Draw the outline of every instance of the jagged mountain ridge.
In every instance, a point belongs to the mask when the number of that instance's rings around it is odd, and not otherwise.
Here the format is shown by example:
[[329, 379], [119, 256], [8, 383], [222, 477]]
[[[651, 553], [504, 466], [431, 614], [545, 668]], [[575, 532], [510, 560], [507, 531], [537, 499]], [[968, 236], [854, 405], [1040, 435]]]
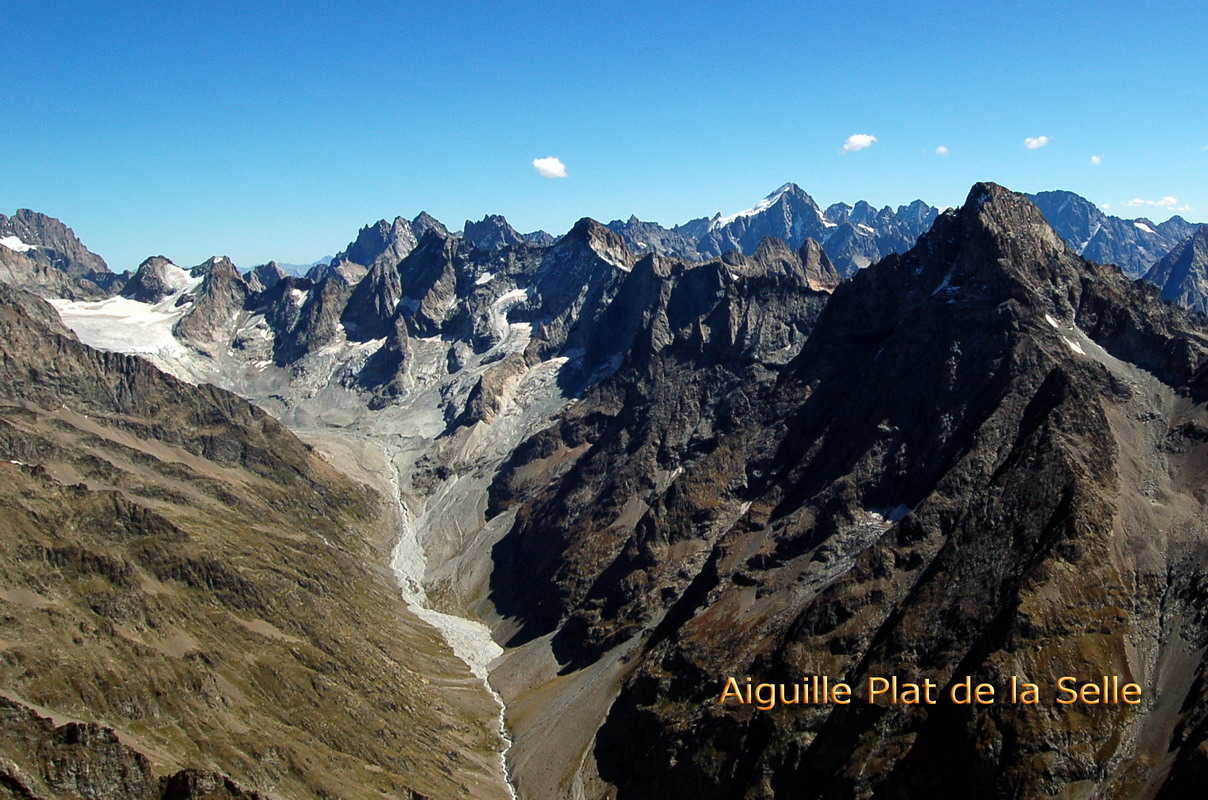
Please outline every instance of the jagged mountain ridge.
[[631, 248], [638, 252], [647, 250], [694, 260], [706, 260], [730, 251], [752, 254], [764, 238], [780, 238], [796, 249], [807, 239], [818, 241], [844, 278], [890, 253], [907, 249], [930, 225], [939, 210], [919, 201], [892, 211], [888, 206], [878, 211], [862, 201], [854, 206], [836, 204], [823, 211], [810, 196], [794, 183], [785, 183], [750, 209], [724, 216], [719, 213], [710, 218], [701, 218], [666, 229], [656, 223], [639, 221], [636, 217], [610, 222], [609, 227], [623, 235]]
[[[343, 276], [284, 280], [271, 290], [254, 290], [216, 330], [205, 372], [312, 432], [319, 417], [342, 432], [359, 426], [391, 442], [403, 493], [432, 554], [426, 578], [453, 610], [472, 609], [513, 646], [491, 676], [514, 709], [512, 764], [524, 796], [736, 796], [817, 786], [820, 797], [887, 793], [848, 761], [857, 750], [916, 793], [984, 794], [1024, 785], [1049, 794], [1080, 780], [1106, 796], [1128, 797], [1129, 776], [1086, 773], [1087, 738], [1045, 721], [1045, 750], [1075, 754], [1049, 777], [1019, 765], [991, 786], [994, 742], [943, 718], [893, 718], [878, 745], [865, 718], [730, 717], [708, 713], [709, 677], [722, 668], [785, 675], [869, 662], [895, 672], [903, 652], [931, 654], [948, 671], [952, 652], [974, 653], [986, 631], [940, 596], [950, 585], [979, 610], [1047, 570], [1059, 575], [1081, 550], [1133, 552], [1154, 499], [1178, 522], [1167, 575], [1140, 561], [1124, 567], [1177, 600], [1155, 634], [1152, 591], [1124, 616], [1157, 660], [1175, 658], [1159, 640], [1202, 636], [1195, 615], [1195, 464], [1199, 454], [1202, 330], [1144, 286], [1078, 260], [1026, 202], [995, 187], [977, 187], [962, 210], [943, 215], [912, 252], [859, 272], [826, 300], [838, 280], [822, 247], [807, 239], [800, 249], [764, 239], [750, 256], [732, 252], [702, 264], [633, 251], [615, 231], [585, 219], [551, 248], [518, 242], [496, 249], [430, 231], [394, 268], [344, 264]], [[1095, 722], [1144, 750], [1117, 758], [1174, 793], [1194, 779], [1204, 703], [1192, 688], [1181, 711], [1151, 710], [1158, 733], [1137, 731], [1115, 718]], [[1051, 655], [1063, 624], [1038, 589], [1019, 628]], [[959, 743], [964, 765], [938, 787], [925, 783], [940, 755]], [[1108, 602], [1121, 599], [1120, 581], [1075, 558], [1076, 572], [1095, 576]], [[903, 587], [934, 570], [926, 603], [903, 606]], [[1040, 573], [962, 573], [969, 565], [1036, 563]], [[1117, 624], [1091, 662], [1120, 669]], [[1180, 693], [1196, 668], [1174, 666], [1163, 679], [1166, 693]], [[1164, 747], [1180, 753], [1170, 774], [1143, 765]], [[1043, 515], [1085, 533], [1070, 545]], [[1086, 586], [1057, 582], [1059, 597], [1080, 597]], [[1003, 547], [983, 535], [994, 530], [1018, 531]], [[871, 209], [834, 209], [853, 225]], [[1121, 487], [1086, 476], [1128, 475]], [[1033, 469], [1045, 491], [1024, 485]], [[955, 542], [974, 548], [966, 565]], [[994, 677], [1005, 667], [977, 662]]]

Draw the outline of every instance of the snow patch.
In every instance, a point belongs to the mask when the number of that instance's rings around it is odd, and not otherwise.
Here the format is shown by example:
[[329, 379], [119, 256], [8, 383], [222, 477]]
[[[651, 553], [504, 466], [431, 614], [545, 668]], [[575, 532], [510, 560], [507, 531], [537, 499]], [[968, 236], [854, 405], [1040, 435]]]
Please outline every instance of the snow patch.
[[26, 252], [33, 249], [36, 249], [37, 245], [33, 245], [23, 242], [18, 236], [5, 236], [0, 239], [0, 244], [9, 249], [18, 252]]
[[1154, 230], [1144, 223], [1137, 221], [1133, 222], [1134, 227], [1140, 230], [1145, 233], [1150, 234], [1157, 234]]
[[164, 276], [165, 282], [175, 295], [185, 291], [191, 291], [199, 286], [204, 281], [204, 276], [193, 276], [190, 271], [170, 263], [164, 267]]
[[862, 223], [858, 223], [855, 227], [863, 231], [867, 235], [875, 235], [876, 231], [871, 227], [867, 225]]
[[1059, 329], [1060, 325], [1058, 321], [1053, 317], [1049, 314], [1046, 313], [1044, 316], [1045, 321], [1051, 326], [1055, 329]]
[[512, 305], [528, 298], [528, 289], [513, 289], [497, 298], [492, 305], [497, 308], [501, 308]]
[[1061, 339], [1074, 353], [1085, 356], [1086, 354], [1083, 348], [1076, 342], [1062, 336]]
[[493, 272], [484, 272], [476, 278], [475, 283], [476, 286], [481, 286], [487, 284], [495, 277]]
[[712, 231], [726, 226], [740, 218], [756, 215], [766, 210], [775, 204], [786, 193], [792, 188], [792, 184], [786, 183], [760, 201], [754, 207], [723, 216], [717, 215], [709, 224], [708, 230]]
[[172, 334], [172, 327], [185, 312], [186, 307], [175, 308], [171, 299], [154, 305], [118, 296], [98, 301], [75, 301], [56, 298], [47, 300], [59, 313], [65, 324], [75, 332], [87, 344], [98, 349], [133, 354], [153, 355], [168, 351], [184, 353], [185, 349]]

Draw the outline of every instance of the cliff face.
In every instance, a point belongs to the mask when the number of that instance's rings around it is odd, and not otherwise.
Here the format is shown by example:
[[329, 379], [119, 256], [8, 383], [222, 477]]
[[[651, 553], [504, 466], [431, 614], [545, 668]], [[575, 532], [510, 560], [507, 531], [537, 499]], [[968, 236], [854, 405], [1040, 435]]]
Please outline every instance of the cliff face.
[[[809, 339], [772, 380], [737, 373], [728, 385], [711, 370], [674, 371], [674, 344], [642, 370], [623, 367], [521, 448], [493, 485], [490, 513], [517, 514], [496, 549], [495, 596], [502, 612], [518, 617], [514, 645], [548, 634], [566, 681], [622, 652], [628, 653], [618, 694], [590, 749], [600, 778], [623, 798], [1038, 796], [1085, 791], [1097, 797], [1184, 796], [1203, 769], [1204, 552], [1205, 372], [1208, 335], [1196, 320], [1159, 301], [1152, 289], [1080, 260], [1025, 198], [992, 185], [977, 185], [961, 210], [947, 213], [906, 255], [892, 256], [840, 286], [819, 316], [801, 320]], [[1051, 687], [1059, 676], [1122, 675], [1146, 687], [1141, 711], [1124, 706], [1034, 706], [792, 706], [764, 712], [716, 703], [726, 674], [790, 683], [815, 673], [861, 685], [871, 675], [931, 678], [942, 687], [968, 676], [1004, 687], [1012, 674]], [[693, 354], [719, 329], [687, 320], [685, 343]], [[1184, 759], [1172, 771], [1164, 758], [1172, 750]]]
[[[0, 686], [0, 795], [19, 797], [103, 797], [117, 800], [254, 797], [256, 791], [287, 797], [506, 796], [497, 777], [498, 735], [479, 724], [495, 715], [495, 704], [438, 636], [406, 611], [385, 564], [391, 523], [381, 497], [339, 475], [275, 420], [236, 396], [214, 387], [186, 385], [137, 358], [91, 350], [62, 328], [53, 310], [35, 297], [0, 284], [0, 526], [5, 532], [0, 571]], [[455, 763], [445, 758], [447, 748], [463, 754]]]

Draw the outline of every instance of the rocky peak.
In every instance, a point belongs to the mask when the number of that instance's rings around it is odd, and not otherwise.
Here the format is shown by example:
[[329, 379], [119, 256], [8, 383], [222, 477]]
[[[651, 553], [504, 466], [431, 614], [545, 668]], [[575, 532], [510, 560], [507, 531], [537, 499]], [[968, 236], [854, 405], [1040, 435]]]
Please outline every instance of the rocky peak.
[[585, 217], [576, 222], [572, 229], [555, 244], [556, 248], [571, 249], [586, 248], [610, 264], [628, 270], [633, 262], [633, 256], [626, 246], [623, 238], [610, 228], [590, 218]]
[[173, 331], [179, 337], [205, 352], [210, 352], [215, 343], [228, 341], [231, 325], [243, 310], [251, 293], [250, 288], [229, 258], [215, 256], [192, 270], [192, 275], [204, 274], [204, 278], [193, 296], [192, 306], [174, 326]]
[[806, 281], [809, 288], [817, 291], [832, 292], [841, 281], [841, 277], [818, 242], [811, 238], [807, 238], [798, 251], [797, 255], [803, 267]]
[[992, 183], [978, 183], [973, 186], [963, 206], [940, 217], [930, 232], [924, 235], [906, 260], [919, 262], [923, 287], [934, 294], [942, 294], [951, 298], [963, 292], [967, 298], [1005, 299], [1008, 295], [1020, 300], [1027, 291], [1045, 294], [1055, 299], [1068, 311], [1072, 299], [1060, 299], [1060, 294], [1078, 282], [1081, 262], [1027, 197]]
[[14, 237], [26, 245], [35, 245], [36, 249], [26, 251], [29, 256], [55, 267], [75, 277], [83, 277], [93, 273], [108, 273], [109, 269], [103, 258], [87, 249], [72, 229], [56, 218], [28, 209], [19, 209], [11, 218], [0, 214], [0, 237]]
[[1201, 227], [1195, 234], [1160, 260], [1145, 274], [1144, 279], [1159, 286], [1162, 298], [1201, 313], [1208, 314], [1208, 227]]
[[163, 255], [147, 257], [139, 266], [133, 276], [120, 293], [124, 297], [146, 303], [158, 303], [166, 298], [187, 288], [191, 282], [191, 277], [187, 271], [177, 266]]
[[852, 212], [853, 208], [850, 204], [841, 202], [830, 205], [825, 209], [824, 214], [829, 221], [836, 224], [842, 224], [847, 222]]
[[495, 250], [521, 243], [525, 240], [507, 221], [502, 215], [486, 215], [482, 220], [476, 223], [469, 220], [465, 221], [463, 232], [464, 239], [478, 249], [485, 250]]
[[252, 292], [261, 292], [272, 288], [289, 274], [274, 260], [267, 263], [253, 268], [243, 276]]
[[445, 225], [425, 211], [421, 211], [410, 223], [414, 235], [418, 242], [430, 230], [435, 230], [442, 235], [447, 236], [449, 232]]
[[557, 239], [551, 234], [543, 230], [538, 230], [527, 233], [521, 235], [528, 244], [540, 247], [548, 247], [555, 243]]
[[356, 238], [348, 247], [334, 258], [332, 263], [343, 261], [350, 261], [371, 269], [380, 262], [393, 267], [417, 245], [416, 235], [408, 221], [397, 216], [392, 223], [383, 219], [360, 229]]

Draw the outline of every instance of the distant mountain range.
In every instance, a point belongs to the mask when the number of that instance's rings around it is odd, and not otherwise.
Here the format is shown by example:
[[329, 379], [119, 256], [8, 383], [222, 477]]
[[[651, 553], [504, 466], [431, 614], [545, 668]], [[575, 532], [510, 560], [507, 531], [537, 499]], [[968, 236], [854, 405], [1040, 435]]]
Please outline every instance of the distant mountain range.
[[934, 222], [939, 210], [919, 200], [895, 210], [887, 206], [878, 210], [862, 200], [853, 205], [837, 203], [824, 210], [798, 185], [787, 182], [748, 209], [726, 215], [695, 219], [669, 229], [632, 217], [625, 221], [614, 220], [607, 225], [622, 235], [628, 245], [637, 252], [651, 251], [697, 261], [707, 260], [731, 251], [752, 255], [764, 238], [777, 238], [798, 249], [808, 238], [817, 242], [844, 278], [891, 253], [904, 252]]
[[1141, 277], [1161, 258], [1192, 236], [1201, 225], [1189, 222], [1177, 215], [1159, 224], [1145, 218], [1125, 219], [1107, 214], [1085, 198], [1068, 191], [1048, 191], [1028, 196], [1055, 230], [1085, 259], [1099, 263], [1117, 265], [1130, 277]]

